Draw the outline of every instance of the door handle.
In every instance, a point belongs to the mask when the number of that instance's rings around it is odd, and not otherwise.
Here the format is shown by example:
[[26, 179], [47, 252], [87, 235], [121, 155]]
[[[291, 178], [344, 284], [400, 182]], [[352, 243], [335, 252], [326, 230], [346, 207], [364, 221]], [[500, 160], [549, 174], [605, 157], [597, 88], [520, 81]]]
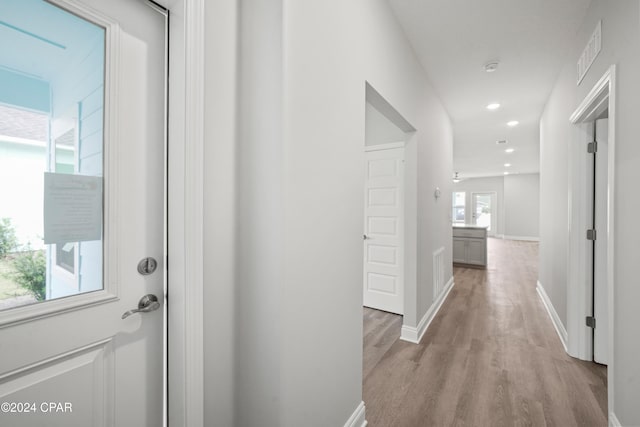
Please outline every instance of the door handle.
[[135, 313], [144, 313], [154, 311], [160, 307], [160, 303], [155, 295], [151, 294], [147, 294], [141, 298], [138, 304], [138, 308], [130, 310], [126, 312], [122, 315], [122, 319], [124, 319]]
[[363, 236], [363, 240], [367, 240], [371, 238], [367, 235], [365, 233]]

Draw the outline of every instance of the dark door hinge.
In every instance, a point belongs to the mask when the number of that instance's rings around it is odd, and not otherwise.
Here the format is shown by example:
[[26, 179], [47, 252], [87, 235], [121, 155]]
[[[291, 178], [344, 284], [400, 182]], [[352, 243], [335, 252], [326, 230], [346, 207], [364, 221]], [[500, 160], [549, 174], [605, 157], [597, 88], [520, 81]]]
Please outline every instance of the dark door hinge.
[[597, 151], [597, 142], [595, 141], [591, 142], [589, 142], [587, 146], [587, 152], [590, 153], [596, 153]]
[[596, 239], [596, 230], [594, 229], [590, 229], [586, 231], [586, 236], [587, 240], [590, 240], [595, 241]]
[[587, 316], [586, 319], [586, 326], [595, 329], [596, 325], [596, 321], [595, 317], [591, 316]]

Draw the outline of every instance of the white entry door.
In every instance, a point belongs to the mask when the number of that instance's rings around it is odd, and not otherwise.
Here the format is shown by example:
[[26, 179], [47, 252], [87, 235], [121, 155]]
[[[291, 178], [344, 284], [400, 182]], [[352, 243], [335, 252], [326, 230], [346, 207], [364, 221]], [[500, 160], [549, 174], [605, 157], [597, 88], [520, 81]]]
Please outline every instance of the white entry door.
[[496, 193], [472, 193], [472, 223], [475, 225], [487, 227], [487, 236], [495, 236], [496, 224], [496, 216], [494, 212]]
[[595, 155], [595, 163], [594, 220], [597, 237], [594, 243], [594, 315], [596, 319], [596, 325], [594, 329], [594, 352], [593, 356], [595, 361], [602, 364], [608, 364], [608, 296], [607, 273], [607, 233], [608, 215], [607, 210], [608, 190], [607, 186], [608, 180], [608, 119], [596, 120], [595, 138], [597, 142], [597, 151]]
[[364, 306], [403, 315], [404, 308], [404, 148], [366, 151], [365, 207], [364, 254]]
[[[13, 167], [12, 188], [22, 193], [22, 199], [0, 205], [0, 215], [13, 233], [13, 243], [0, 262], [7, 272], [1, 285], [12, 289], [0, 297], [0, 379], [0, 426], [25, 426], [70, 427], [103, 426], [157, 427], [163, 424], [163, 322], [165, 254], [164, 241], [165, 17], [140, 0], [0, 0], [2, 48], [0, 52], [0, 104], [9, 111], [1, 131], [12, 135], [0, 135], [0, 153]], [[144, 295], [150, 295], [141, 312], [125, 313], [137, 308]], [[9, 124], [19, 122], [24, 126], [8, 129]]]

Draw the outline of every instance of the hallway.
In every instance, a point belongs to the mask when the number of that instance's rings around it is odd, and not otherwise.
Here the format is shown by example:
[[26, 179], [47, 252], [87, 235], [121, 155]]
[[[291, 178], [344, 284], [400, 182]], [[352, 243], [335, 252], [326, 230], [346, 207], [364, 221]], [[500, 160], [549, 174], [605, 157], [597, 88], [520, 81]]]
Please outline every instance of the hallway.
[[571, 358], [566, 354], [536, 291], [538, 244], [530, 242], [489, 239], [488, 270], [454, 268], [455, 286], [418, 346], [400, 340], [401, 316], [364, 308], [364, 350], [363, 393], [370, 427], [403, 426], [411, 427], [460, 425], [473, 426], [607, 426], [607, 380], [605, 367]]

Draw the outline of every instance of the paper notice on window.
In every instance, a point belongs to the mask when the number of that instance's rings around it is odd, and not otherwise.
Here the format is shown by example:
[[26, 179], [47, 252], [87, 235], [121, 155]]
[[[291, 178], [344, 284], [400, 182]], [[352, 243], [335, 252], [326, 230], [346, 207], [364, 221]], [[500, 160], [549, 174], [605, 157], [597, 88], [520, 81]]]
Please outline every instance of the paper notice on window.
[[100, 240], [102, 236], [102, 177], [54, 173], [44, 173], [44, 244]]

